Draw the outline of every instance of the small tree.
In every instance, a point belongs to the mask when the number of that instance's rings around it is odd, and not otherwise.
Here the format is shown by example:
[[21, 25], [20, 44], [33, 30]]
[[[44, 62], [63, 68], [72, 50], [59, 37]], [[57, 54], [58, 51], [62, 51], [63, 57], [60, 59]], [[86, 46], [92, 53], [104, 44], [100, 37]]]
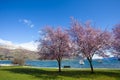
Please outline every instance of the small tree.
[[60, 28], [54, 29], [50, 27], [46, 27], [48, 28], [45, 28], [44, 32], [43, 30], [44, 35], [42, 35], [43, 39], [38, 40], [40, 43], [39, 47], [38, 45], [38, 49], [40, 56], [44, 59], [56, 59], [58, 63], [59, 68], [59, 72], [61, 72], [61, 61], [63, 57], [68, 57], [69, 56], [70, 46], [70, 42], [69, 35], [64, 31]]
[[105, 53], [105, 49], [109, 48], [107, 47], [110, 43], [110, 37], [111, 39], [110, 33], [106, 32], [108, 31], [102, 31], [94, 28], [89, 24], [91, 23], [87, 23], [83, 25], [84, 24], [81, 24], [78, 22], [74, 20], [73, 19], [71, 26], [71, 30], [70, 28], [69, 32], [71, 36], [72, 41], [74, 42], [75, 48], [77, 54], [82, 54], [82, 55], [85, 59], [86, 57], [89, 63], [91, 68], [91, 72], [93, 73], [94, 72], [93, 68], [92, 59], [95, 53], [96, 54], [100, 56], [104, 56], [102, 57], [107, 56], [103, 53]]
[[16, 64], [21, 66], [25, 65], [25, 61], [27, 57], [25, 50], [21, 51], [23, 50], [18, 49], [17, 48], [13, 54], [15, 55], [13, 55], [14, 57], [12, 61], [13, 64]]
[[[113, 34], [114, 34], [114, 42], [113, 42], [113, 45], [112, 45], [113, 49], [115, 49], [113, 50], [114, 51], [114, 55], [117, 56], [120, 59], [120, 24], [115, 25], [115, 27], [113, 28]], [[115, 50], [115, 51], [114, 50]]]

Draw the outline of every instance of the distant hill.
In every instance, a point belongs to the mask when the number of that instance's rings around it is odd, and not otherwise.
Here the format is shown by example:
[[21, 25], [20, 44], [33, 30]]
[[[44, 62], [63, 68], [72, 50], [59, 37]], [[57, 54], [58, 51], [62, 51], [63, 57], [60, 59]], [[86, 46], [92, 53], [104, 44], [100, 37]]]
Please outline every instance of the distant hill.
[[37, 59], [39, 57], [37, 53], [38, 52], [28, 50], [21, 48], [15, 48], [13, 49], [12, 47], [12, 49], [5, 46], [1, 46], [0, 44], [0, 59], [6, 59], [10, 57], [13, 58], [19, 55], [19, 57], [24, 56], [27, 58], [25, 59]]

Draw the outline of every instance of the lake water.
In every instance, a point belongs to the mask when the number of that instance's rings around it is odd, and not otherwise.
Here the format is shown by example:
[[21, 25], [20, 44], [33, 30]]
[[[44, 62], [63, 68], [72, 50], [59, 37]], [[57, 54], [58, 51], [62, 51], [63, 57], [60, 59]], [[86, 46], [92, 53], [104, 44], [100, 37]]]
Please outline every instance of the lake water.
[[[102, 59], [102, 62], [100, 62], [97, 60], [93, 60], [93, 64], [94, 68], [120, 68], [120, 61], [116, 60], [118, 59], [110, 58], [108, 59], [107, 57], [106, 59]], [[57, 61], [55, 60], [36, 60], [30, 61], [32, 60], [27, 60], [26, 63], [26, 65], [28, 65], [36, 67], [58, 67]], [[89, 64], [87, 60], [84, 60], [84, 64], [83, 65], [79, 64], [79, 60], [63, 60], [62, 63], [62, 67], [65, 66], [71, 66], [73, 68], [89, 68]], [[5, 61], [0, 61], [0, 64], [11, 64], [11, 61], [9, 60], [3, 60]]]

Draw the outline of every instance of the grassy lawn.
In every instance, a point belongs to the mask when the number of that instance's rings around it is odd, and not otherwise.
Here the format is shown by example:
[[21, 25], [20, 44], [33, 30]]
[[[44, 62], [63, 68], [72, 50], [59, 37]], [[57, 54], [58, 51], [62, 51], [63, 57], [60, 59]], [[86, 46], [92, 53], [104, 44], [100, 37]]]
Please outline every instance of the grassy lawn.
[[0, 80], [120, 80], [120, 68], [119, 70], [115, 69], [95, 69], [95, 73], [93, 74], [91, 74], [89, 69], [62, 69], [62, 72], [60, 73], [56, 70], [58, 69], [44, 68], [38, 68], [22, 67], [0, 67]]

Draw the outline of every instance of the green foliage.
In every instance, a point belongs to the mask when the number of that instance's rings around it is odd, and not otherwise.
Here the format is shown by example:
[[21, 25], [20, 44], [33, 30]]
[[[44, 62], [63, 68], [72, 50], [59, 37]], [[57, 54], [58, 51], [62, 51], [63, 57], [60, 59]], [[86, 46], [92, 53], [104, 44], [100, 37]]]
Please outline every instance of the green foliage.
[[52, 69], [44, 68], [30, 68], [26, 67], [28, 68], [24, 67], [0, 67], [0, 80], [120, 80], [120, 70], [110, 69], [95, 69], [95, 73], [93, 74], [92, 75], [89, 69], [63, 69], [61, 73], [58, 72], [57, 69], [50, 68]]

